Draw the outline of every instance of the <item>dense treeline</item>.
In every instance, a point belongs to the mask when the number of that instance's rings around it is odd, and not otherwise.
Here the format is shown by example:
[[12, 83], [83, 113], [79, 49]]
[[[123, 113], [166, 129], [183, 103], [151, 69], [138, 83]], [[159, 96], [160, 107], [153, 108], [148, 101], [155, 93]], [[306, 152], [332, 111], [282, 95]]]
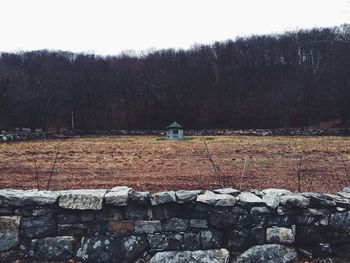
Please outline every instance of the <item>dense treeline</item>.
[[102, 57], [94, 55], [45, 50], [16, 53], [1, 53], [0, 62], [0, 129], [19, 127], [54, 129], [62, 127], [81, 129], [88, 131], [122, 129], [150, 129], [163, 128], [173, 120], [177, 120], [188, 128], [262, 128], [307, 126], [321, 121], [340, 118], [345, 126], [350, 122], [350, 25], [344, 25], [339, 27], [288, 32], [280, 35], [255, 36], [207, 45], [200, 45], [187, 50], [177, 50], [169, 49], [156, 51], [142, 56], [132, 56], [125, 54], [114, 57]]

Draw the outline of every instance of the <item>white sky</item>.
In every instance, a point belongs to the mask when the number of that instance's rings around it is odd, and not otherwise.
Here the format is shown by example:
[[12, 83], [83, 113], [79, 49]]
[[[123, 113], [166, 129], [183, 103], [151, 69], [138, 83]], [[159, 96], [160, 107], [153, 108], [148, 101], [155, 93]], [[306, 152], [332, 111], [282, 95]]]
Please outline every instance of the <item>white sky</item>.
[[104, 55], [111, 54], [117, 54], [124, 50], [136, 50], [137, 52], [151, 48], [187, 48], [196, 43], [209, 43], [222, 40], [232, 39], [238, 36], [279, 32], [303, 28], [332, 26], [350, 22], [350, 0], [122, 0], [0, 0], [0, 51], [12, 51], [46, 49], [65, 50], [76, 52], [86, 52]]

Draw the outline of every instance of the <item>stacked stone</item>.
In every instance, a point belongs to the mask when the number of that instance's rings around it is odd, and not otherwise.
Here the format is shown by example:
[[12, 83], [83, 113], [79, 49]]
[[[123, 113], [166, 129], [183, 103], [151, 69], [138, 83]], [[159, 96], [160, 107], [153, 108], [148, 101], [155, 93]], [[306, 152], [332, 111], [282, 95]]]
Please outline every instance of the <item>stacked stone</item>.
[[316, 193], [292, 193], [288, 190], [278, 189], [253, 190], [244, 193], [231, 188], [220, 189], [212, 191], [190, 190], [169, 191], [151, 194], [147, 192], [138, 192], [126, 187], [116, 187], [108, 190], [86, 190], [46, 191], [0, 190], [0, 261], [22, 260], [57, 261], [72, 259], [83, 262], [228, 262], [294, 262], [298, 255], [305, 258], [328, 257], [350, 257], [350, 188], [345, 188], [336, 195]]

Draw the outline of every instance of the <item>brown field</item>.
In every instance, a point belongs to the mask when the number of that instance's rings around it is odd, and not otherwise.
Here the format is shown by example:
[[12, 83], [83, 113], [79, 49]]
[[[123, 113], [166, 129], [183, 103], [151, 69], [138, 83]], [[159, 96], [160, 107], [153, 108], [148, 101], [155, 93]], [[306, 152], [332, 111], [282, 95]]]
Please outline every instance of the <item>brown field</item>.
[[[154, 191], [176, 189], [210, 189], [230, 186], [243, 189], [277, 187], [298, 191], [298, 176], [300, 172], [300, 185], [301, 191], [317, 191], [336, 192], [345, 186], [350, 185], [350, 137], [255, 137], [233, 136], [204, 137], [210, 153], [215, 164], [221, 169], [222, 173], [219, 178], [214, 172], [213, 166], [204, 150], [205, 146], [203, 137], [187, 137], [182, 141], [168, 141], [156, 136], [115, 136], [113, 137], [87, 137], [64, 140], [35, 141], [4, 144], [0, 144], [0, 188], [37, 188], [37, 174], [39, 178], [39, 189], [46, 189], [50, 173], [53, 174], [49, 189], [88, 188], [103, 188], [121, 185], [127, 185], [139, 190]], [[55, 169], [52, 168], [58, 151]], [[301, 156], [301, 169], [299, 168]]]

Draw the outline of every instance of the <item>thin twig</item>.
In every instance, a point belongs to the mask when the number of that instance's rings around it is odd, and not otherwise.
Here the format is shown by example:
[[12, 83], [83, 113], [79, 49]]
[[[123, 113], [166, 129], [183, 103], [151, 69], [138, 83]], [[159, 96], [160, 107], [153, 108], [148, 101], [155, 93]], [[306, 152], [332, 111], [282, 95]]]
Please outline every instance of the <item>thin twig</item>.
[[202, 137], [204, 145], [204, 149], [203, 149], [208, 159], [212, 166], [214, 173], [214, 177], [215, 175], [216, 179], [221, 187], [225, 187], [225, 182], [223, 182], [226, 176], [225, 175], [218, 164], [216, 164], [212, 157], [212, 156], [209, 150], [208, 146], [204, 137]]
[[46, 190], [49, 190], [50, 185], [51, 181], [55, 168], [58, 158], [60, 146], [62, 142], [62, 140], [58, 145], [56, 149], [55, 158], [50, 172], [47, 184]]
[[348, 168], [346, 163], [343, 157], [341, 159], [343, 163], [344, 169], [346, 173], [347, 183], [349, 186], [350, 182], [350, 176]]
[[298, 192], [301, 192], [301, 176], [302, 160], [302, 156], [300, 156], [299, 162], [298, 175], [297, 173], [298, 185]]
[[39, 186], [39, 174], [38, 170], [36, 157], [34, 155], [33, 151], [31, 151], [31, 154], [33, 161], [35, 169], [35, 178], [38, 191], [39, 189], [40, 191]]

